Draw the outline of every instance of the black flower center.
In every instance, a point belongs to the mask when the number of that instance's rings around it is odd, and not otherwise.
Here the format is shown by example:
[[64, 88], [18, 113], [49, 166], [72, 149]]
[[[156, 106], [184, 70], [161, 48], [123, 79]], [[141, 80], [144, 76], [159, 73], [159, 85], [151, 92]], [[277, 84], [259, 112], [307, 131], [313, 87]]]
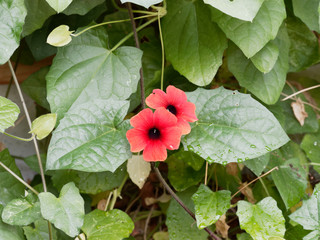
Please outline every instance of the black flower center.
[[160, 131], [156, 128], [151, 128], [148, 133], [149, 138], [152, 139], [159, 139], [160, 137]]
[[177, 111], [176, 108], [172, 105], [168, 105], [166, 109], [173, 114], [176, 115]]

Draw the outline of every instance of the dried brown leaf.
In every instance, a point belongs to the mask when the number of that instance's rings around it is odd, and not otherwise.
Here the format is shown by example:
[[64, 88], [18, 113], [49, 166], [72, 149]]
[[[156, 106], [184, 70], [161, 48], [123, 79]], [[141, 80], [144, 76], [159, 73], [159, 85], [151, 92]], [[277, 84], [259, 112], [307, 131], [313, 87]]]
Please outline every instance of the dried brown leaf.
[[225, 219], [226, 221], [226, 216], [224, 215], [222, 215], [218, 221], [216, 223], [216, 231], [224, 238], [228, 238], [228, 231], [230, 227], [226, 222]]
[[248, 186], [244, 188], [243, 187], [248, 184], [246, 183], [248, 182], [246, 182], [242, 183], [239, 187], [240, 189], [243, 188], [243, 189], [241, 191], [242, 194], [247, 197], [247, 199], [250, 203], [254, 204], [256, 201], [253, 195], [252, 189]]
[[291, 103], [291, 106], [294, 114], [296, 118], [302, 127], [304, 124], [305, 119], [308, 117], [307, 111], [306, 113], [304, 105], [302, 102], [300, 98], [299, 97], [296, 101]]

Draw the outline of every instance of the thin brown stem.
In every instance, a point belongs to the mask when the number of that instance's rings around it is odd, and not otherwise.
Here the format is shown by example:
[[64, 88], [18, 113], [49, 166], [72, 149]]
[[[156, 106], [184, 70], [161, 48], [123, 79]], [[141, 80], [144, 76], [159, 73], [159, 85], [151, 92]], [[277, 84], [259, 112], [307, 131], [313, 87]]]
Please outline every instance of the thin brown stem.
[[[182, 201], [175, 193], [167, 183], [163, 177], [162, 176], [158, 168], [155, 167], [154, 163], [151, 163], [152, 168], [155, 172], [159, 180], [170, 194], [178, 203], [194, 220], [196, 220], [195, 215]], [[210, 229], [206, 228], [203, 229], [209, 234], [212, 239], [219, 240], [221, 240], [221, 238], [214, 234]]]
[[206, 160], [206, 165], [205, 174], [205, 178], [204, 185], [207, 185], [208, 171], [208, 163]]
[[286, 101], [286, 100], [295, 96], [299, 94], [313, 89], [318, 88], [320, 87], [320, 83], [319, 85], [317, 85], [307, 88], [301, 90], [290, 95], [283, 99], [282, 100], [282, 101]]
[[[21, 56], [22, 50], [23, 49], [19, 48], [17, 57], [14, 68], [14, 72], [18, 71], [17, 70], [17, 66], [18, 67]], [[5, 94], [5, 98], [8, 98], [11, 88], [13, 81], [13, 76], [11, 76], [7, 89]]]
[[[137, 48], [140, 49], [140, 45], [139, 40], [136, 29], [136, 25], [134, 19], [132, 10], [131, 3], [126, 3], [127, 8], [129, 13], [130, 18], [133, 32], [134, 34], [135, 43]], [[143, 69], [141, 66], [140, 71], [140, 83], [141, 97], [141, 101], [142, 109], [146, 108], [145, 107], [145, 97], [144, 80]]]
[[144, 235], [143, 233], [144, 240], [148, 240], [147, 237], [147, 233], [148, 227], [152, 214], [154, 210], [154, 205], [153, 205], [150, 210], [145, 223], [144, 230]]

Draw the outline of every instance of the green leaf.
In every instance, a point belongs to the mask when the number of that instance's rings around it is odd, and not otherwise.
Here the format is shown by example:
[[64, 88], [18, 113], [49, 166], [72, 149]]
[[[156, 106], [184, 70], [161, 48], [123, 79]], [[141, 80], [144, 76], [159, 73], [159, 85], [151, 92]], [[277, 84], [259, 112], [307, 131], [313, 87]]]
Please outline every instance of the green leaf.
[[319, 239], [320, 235], [320, 231], [318, 230], [314, 230], [316, 231], [313, 231], [309, 234], [304, 237], [303, 240], [315, 240]]
[[[207, 239], [207, 234], [204, 230], [199, 230], [194, 223], [194, 219], [174, 200], [171, 200], [169, 207], [167, 210], [167, 215], [166, 224], [168, 228], [169, 236], [169, 240], [200, 240]], [[177, 194], [179, 197], [192, 212], [194, 212], [194, 208], [193, 201], [190, 199], [195, 192], [197, 188], [193, 187], [185, 191]]]
[[192, 93], [187, 93], [188, 99], [196, 105], [196, 113], [199, 120], [194, 124], [190, 134], [184, 137], [182, 141], [185, 148], [196, 153], [205, 159], [210, 163], [215, 162], [225, 164], [232, 162], [239, 162], [264, 155], [268, 152], [278, 148], [284, 144], [289, 140], [285, 133], [276, 119], [266, 108], [246, 94], [244, 94], [222, 88], [212, 90], [198, 89]]
[[[285, 28], [283, 26], [279, 32], [278, 37], [272, 42], [277, 46], [279, 50], [279, 56], [272, 70], [265, 74], [259, 71], [249, 59], [243, 54], [239, 48], [232, 44], [228, 49], [228, 65], [229, 69], [235, 76], [239, 82], [241, 86], [246, 88], [256, 96], [264, 102], [268, 104], [272, 104], [276, 103], [279, 98], [286, 81], [286, 75], [289, 68], [288, 60], [289, 54], [289, 46], [290, 42]], [[271, 2], [270, 0], [265, 2]]]
[[72, 40], [71, 33], [72, 35], [73, 31], [69, 31], [69, 26], [65, 25], [61, 25], [52, 30], [47, 39], [47, 43], [53, 46], [60, 47], [64, 46], [71, 42]]
[[49, 67], [45, 67], [43, 68], [42, 68], [38, 71], [32, 74], [25, 80], [23, 82], [21, 85], [22, 90], [29, 96], [38, 104], [48, 110], [50, 109], [49, 103], [47, 102], [46, 95], [46, 84], [45, 77], [49, 70]]
[[44, 218], [48, 220], [54, 224], [56, 228], [60, 229], [65, 232], [68, 236], [74, 237], [79, 234], [80, 229], [83, 224], [84, 216], [84, 201], [79, 193], [79, 191], [73, 182], [70, 182], [62, 188], [58, 199], [51, 193], [47, 192], [43, 192], [38, 195], [40, 201], [41, 213]]
[[159, 3], [163, 1], [164, 0], [121, 0], [121, 3], [131, 2], [132, 3], [142, 6], [146, 8], [148, 8], [152, 5], [158, 4]]
[[282, 23], [286, 16], [285, 6], [283, 0], [266, 0], [262, 5], [259, 11], [254, 19], [252, 23], [233, 18], [211, 7], [212, 19], [217, 22], [220, 28], [224, 31], [228, 38], [232, 40], [242, 51], [247, 58], [251, 58], [265, 46], [269, 41], [274, 39], [277, 35], [279, 29]]
[[310, 31], [308, 27], [302, 22], [297, 18], [289, 17], [286, 21], [286, 25], [288, 33], [291, 43], [290, 45], [289, 60], [290, 67], [289, 72], [297, 72], [302, 70], [316, 63], [319, 59], [319, 49], [318, 40], [312, 31]]
[[195, 213], [198, 229], [202, 229], [217, 222], [222, 215], [226, 213], [226, 212], [230, 207], [231, 196], [231, 192], [223, 190], [216, 192], [212, 192], [210, 188], [202, 184], [201, 184], [196, 193], [192, 197], [195, 207], [196, 212]]
[[[40, 173], [40, 167], [39, 167], [37, 155], [34, 155], [24, 158], [24, 162], [33, 170], [38, 173]], [[42, 163], [43, 168], [46, 164], [46, 154], [42, 154], [44, 153], [40, 154], [41, 159]], [[47, 172], [46, 174], [48, 174]]]
[[13, 53], [19, 45], [22, 29], [27, 12], [24, 4], [24, 0], [2, 0], [0, 3], [0, 14], [1, 18], [0, 25], [0, 65], [8, 61]]
[[218, 9], [226, 14], [231, 16], [232, 17], [240, 19], [245, 21], [249, 21], [252, 22], [259, 10], [264, 0], [245, 0], [235, 1], [213, 0], [204, 0], [205, 3], [210, 5]]
[[277, 202], [271, 197], [267, 197], [255, 205], [248, 202], [242, 200], [238, 202], [238, 207], [237, 214], [239, 218], [241, 230], [242, 229], [249, 233], [254, 240], [267, 240], [271, 237], [283, 237], [285, 232], [285, 220], [280, 209], [277, 206]]
[[128, 128], [128, 122], [122, 122], [127, 112], [129, 105], [127, 101], [105, 100], [95, 99], [71, 109], [60, 122], [59, 126], [55, 129], [49, 146], [47, 158], [47, 169], [51, 170], [58, 169], [73, 169], [83, 171], [92, 172], [109, 171], [113, 172], [131, 156], [130, 147], [125, 135]]
[[306, 134], [303, 138], [302, 142], [301, 143], [301, 147], [305, 152], [307, 156], [311, 161], [311, 162], [320, 164], [320, 131], [316, 132], [318, 133], [312, 134]]
[[86, 14], [95, 7], [103, 3], [105, 1], [103, 0], [89, 0], [91, 1], [83, 0], [73, 0], [69, 6], [63, 11], [64, 14], [69, 15], [75, 14], [84, 15]]
[[307, 200], [303, 200], [303, 202], [302, 207], [301, 207], [290, 215], [289, 214], [290, 219], [302, 225], [305, 230], [319, 230], [320, 228], [319, 210], [320, 202], [320, 184], [317, 184], [314, 189], [312, 196]]
[[53, 15], [56, 14], [55, 10], [50, 7], [46, 0], [25, 0], [25, 4], [27, 11], [27, 15], [25, 19], [25, 24], [24, 22], [22, 34], [23, 36], [27, 36], [34, 32], [35, 30], [40, 29], [48, 18]]
[[262, 172], [266, 167], [270, 159], [270, 154], [266, 154], [257, 158], [251, 159], [244, 162], [245, 166], [249, 168], [256, 176], [260, 176], [260, 175]]
[[[25, 187], [15, 178], [3, 168], [0, 165], [0, 180], [1, 184], [0, 191], [0, 204], [5, 205], [14, 199], [23, 196]], [[15, 160], [11, 157], [9, 152], [8, 149], [6, 149], [0, 152], [0, 161], [9, 168], [16, 174], [21, 178], [21, 174], [15, 163]]]
[[111, 52], [107, 47], [107, 35], [103, 28], [88, 31], [84, 34], [77, 37], [67, 46], [59, 49], [48, 74], [46, 77], [48, 94], [48, 98], [52, 112], [57, 113], [60, 120], [71, 107], [87, 102], [90, 98], [113, 98], [123, 100], [128, 98], [132, 93], [136, 91], [139, 78], [139, 70], [141, 67], [141, 59], [142, 53], [139, 49], [130, 47], [122, 47]]
[[251, 236], [247, 233], [243, 233], [235, 235], [237, 236], [237, 240], [253, 240]]
[[189, 81], [199, 86], [204, 86], [209, 84], [213, 79], [219, 67], [222, 63], [222, 59], [223, 53], [227, 46], [227, 42], [223, 33], [216, 24], [211, 21], [210, 12], [206, 6], [202, 1], [197, 1], [177, 0], [175, 1], [167, 1], [167, 7], [168, 13], [163, 19], [163, 33], [167, 59], [172, 62], [173, 67], [181, 74], [185, 76]]
[[2, 218], [3, 222], [4, 222], [11, 225], [28, 225], [30, 224], [41, 217], [40, 210], [40, 204], [36, 196], [30, 193], [26, 196], [27, 197], [15, 199], [9, 202], [4, 208], [2, 214]]
[[0, 235], [1, 239], [6, 240], [23, 240], [25, 239], [21, 228], [20, 227], [8, 225], [2, 222], [0, 218]]
[[92, 173], [78, 171], [72, 170], [63, 170], [57, 171], [53, 174], [52, 179], [54, 185], [57, 189], [61, 189], [67, 182], [73, 181], [78, 188], [81, 193], [92, 194], [96, 194], [119, 187], [126, 175], [126, 169], [125, 164], [117, 169], [114, 173], [110, 172], [106, 172]]
[[266, 45], [257, 53], [250, 59], [251, 61], [258, 70], [263, 73], [267, 73], [271, 71], [276, 63], [279, 55], [279, 50], [276, 44], [272, 41], [271, 41]]
[[31, 130], [29, 133], [35, 134], [37, 139], [40, 140], [41, 140], [47, 137], [52, 131], [55, 126], [57, 117], [57, 114], [53, 113], [48, 114], [42, 115], [41, 116], [37, 118], [33, 121], [31, 126]]
[[107, 212], [96, 209], [85, 216], [84, 225], [83, 223], [82, 230], [86, 235], [88, 240], [98, 240], [102, 239], [115, 240], [121, 240], [124, 238], [129, 237], [134, 228], [134, 224], [130, 217], [124, 212], [120, 210], [116, 209]]
[[14, 123], [17, 119], [20, 112], [20, 110], [18, 106], [10, 100], [4, 97], [0, 96], [0, 132], [4, 132], [4, 130], [14, 125]]
[[298, 158], [292, 158], [285, 161], [281, 158], [273, 155], [271, 159], [271, 166], [278, 166], [280, 169], [272, 172], [272, 177], [277, 188], [287, 208], [293, 207], [294, 205], [298, 203], [303, 196], [307, 187], [307, 175], [306, 170], [302, 167]]
[[[204, 177], [205, 167], [203, 164], [203, 159], [195, 154], [193, 153], [181, 152], [177, 152], [169, 157], [166, 161], [168, 165], [168, 177], [172, 186], [178, 191], [182, 191], [190, 187], [198, 184], [202, 179]], [[200, 168], [196, 170], [190, 164], [193, 159], [201, 164]]]
[[299, 1], [301, 0], [292, 0], [292, 3], [295, 16], [296, 16], [302, 20], [311, 30], [315, 31], [320, 32], [319, 13], [318, 8], [319, 10], [319, 1], [317, 0]]
[[286, 239], [295, 240], [299, 240], [303, 239], [303, 237], [307, 235], [310, 231], [304, 230], [302, 226], [300, 225], [292, 226], [290, 225], [287, 229], [284, 238]]
[[68, 7], [73, 0], [46, 0], [49, 5], [59, 13], [61, 12]]
[[[41, 218], [40, 219], [34, 222], [35, 228], [34, 228], [30, 226], [23, 227], [24, 232], [25, 236], [26, 234], [27, 240], [47, 240], [49, 239], [48, 226], [48, 222], [45, 220]], [[55, 228], [52, 228], [52, 240], [57, 240], [57, 233]]]

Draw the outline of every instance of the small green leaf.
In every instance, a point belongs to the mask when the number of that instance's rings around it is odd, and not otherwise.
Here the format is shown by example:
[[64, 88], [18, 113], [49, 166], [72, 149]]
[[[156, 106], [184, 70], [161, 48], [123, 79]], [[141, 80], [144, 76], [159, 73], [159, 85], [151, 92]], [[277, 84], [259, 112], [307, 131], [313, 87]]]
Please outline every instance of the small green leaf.
[[[14, 177], [3, 168], [0, 165], [0, 181], [1, 185], [0, 190], [0, 204], [5, 205], [15, 198], [18, 198], [24, 195], [25, 188], [23, 184], [22, 184]], [[15, 163], [15, 160], [11, 157], [9, 152], [8, 149], [6, 149], [0, 152], [0, 161], [13, 171], [16, 174], [21, 178], [21, 174]]]
[[59, 13], [61, 12], [69, 6], [72, 1], [73, 0], [46, 0], [49, 5]]
[[237, 240], [253, 240], [251, 236], [247, 233], [240, 233], [242, 234], [237, 234]]
[[82, 230], [86, 235], [88, 240], [99, 240], [103, 239], [114, 240], [121, 240], [124, 238], [129, 237], [134, 228], [134, 224], [130, 217], [125, 213], [120, 210], [116, 209], [107, 212], [96, 209], [85, 216], [84, 225], [83, 223]]
[[248, 202], [242, 200], [238, 202], [238, 207], [237, 214], [239, 218], [240, 223], [240, 227], [250, 234], [253, 240], [267, 240], [271, 237], [283, 237], [285, 232], [285, 220], [280, 209], [277, 206], [277, 202], [271, 197], [267, 197], [255, 205]]
[[14, 125], [14, 123], [18, 117], [20, 110], [18, 106], [10, 100], [4, 97], [0, 96], [0, 132], [4, 132], [4, 130]]
[[41, 213], [43, 217], [53, 223], [57, 228], [63, 230], [68, 236], [74, 237], [79, 234], [80, 229], [83, 224], [84, 216], [84, 201], [74, 183], [70, 182], [62, 188], [58, 199], [51, 193], [47, 192], [43, 192], [38, 195], [40, 201]]
[[249, 168], [256, 176], [260, 176], [260, 175], [262, 172], [266, 167], [270, 159], [270, 154], [268, 153], [264, 155], [257, 158], [251, 159], [244, 162], [245, 166]]
[[146, 8], [148, 8], [152, 5], [158, 4], [159, 3], [163, 1], [164, 0], [121, 0], [121, 3], [131, 2], [132, 3], [142, 6]]
[[35, 196], [31, 193], [29, 193], [26, 197], [22, 198], [15, 199], [9, 202], [4, 208], [2, 214], [2, 220], [6, 223], [12, 225], [28, 225], [41, 217], [40, 210], [40, 204], [36, 196]]
[[64, 46], [71, 42], [72, 40], [72, 39], [71, 35], [73, 31], [69, 31], [69, 26], [65, 25], [61, 25], [52, 30], [52, 32], [48, 35], [47, 42], [47, 43], [53, 46], [60, 47]]
[[[49, 239], [48, 226], [48, 222], [45, 220], [41, 218], [38, 219], [40, 220], [35, 221], [34, 224], [35, 227], [34, 228], [30, 226], [23, 227], [24, 232], [25, 236], [26, 234], [27, 240], [47, 240]], [[57, 236], [57, 232], [55, 228], [52, 228], [52, 240], [58, 240]]]
[[212, 19], [217, 22], [220, 28], [224, 31], [228, 38], [232, 40], [242, 51], [247, 58], [251, 58], [265, 46], [269, 41], [274, 39], [277, 35], [279, 29], [282, 23], [286, 16], [285, 6], [283, 0], [266, 0], [262, 5], [259, 11], [254, 19], [252, 23], [233, 18], [211, 7]]
[[[195, 224], [194, 220], [175, 200], [171, 200], [169, 207], [167, 210], [167, 215], [166, 224], [168, 228], [169, 236], [169, 240], [202, 240], [207, 239], [208, 234], [204, 231], [197, 228]], [[192, 187], [187, 190], [183, 192], [179, 192], [177, 195], [190, 210], [194, 213], [194, 207], [193, 202], [191, 199], [192, 195], [195, 193], [196, 189], [195, 187]]]
[[318, 133], [312, 134], [306, 134], [303, 138], [302, 142], [301, 143], [301, 147], [305, 152], [307, 156], [311, 161], [311, 162], [320, 164], [320, 131], [316, 132]]
[[248, 21], [252, 22], [259, 10], [264, 0], [239, 0], [235, 1], [213, 0], [204, 0], [205, 3], [210, 5], [218, 9], [226, 14], [231, 16], [232, 17], [237, 18], [241, 20]]
[[285, 133], [276, 119], [266, 108], [246, 94], [239, 93], [235, 91], [226, 90], [222, 88], [212, 90], [198, 89], [192, 93], [187, 93], [188, 99], [196, 105], [196, 113], [199, 120], [193, 126], [190, 134], [184, 137], [182, 141], [184, 148], [196, 153], [211, 163], [214, 162], [225, 164], [232, 162], [242, 162], [246, 160], [264, 155], [268, 152], [278, 148], [284, 144], [289, 140]]
[[200, 1], [174, 0], [176, 1], [167, 1], [167, 7], [168, 13], [163, 19], [163, 33], [167, 59], [172, 62], [173, 67], [181, 74], [185, 76], [189, 81], [199, 86], [204, 86], [209, 84], [212, 80], [222, 62], [223, 53], [227, 46], [227, 41], [225, 36], [216, 24], [211, 21], [210, 12], [204, 3]]
[[287, 228], [284, 238], [286, 239], [295, 240], [300, 240], [309, 233], [311, 232], [307, 230], [306, 229], [305, 231], [301, 225], [291, 226], [290, 224]]
[[0, 25], [0, 65], [8, 61], [13, 53], [19, 45], [22, 29], [27, 11], [24, 4], [24, 0], [2, 0], [0, 3], [0, 14], [1, 18]]
[[290, 219], [302, 225], [305, 230], [319, 230], [320, 228], [319, 208], [320, 204], [320, 184], [317, 184], [314, 189], [312, 196], [307, 200], [303, 200], [303, 202], [302, 207], [301, 207], [290, 215], [289, 214]]
[[241, 86], [246, 88], [256, 96], [264, 102], [268, 104], [272, 104], [276, 103], [279, 98], [286, 81], [286, 75], [289, 68], [288, 60], [289, 56], [289, 47], [290, 43], [285, 27], [282, 27], [279, 31], [277, 38], [272, 42], [277, 46], [279, 50], [279, 56], [272, 70], [265, 74], [259, 71], [249, 59], [242, 53], [240, 49], [233, 44], [229, 46], [228, 51], [228, 65], [229, 69], [235, 76], [239, 82]]
[[213, 224], [217, 222], [222, 215], [226, 213], [226, 212], [230, 207], [231, 196], [231, 192], [223, 190], [217, 192], [213, 192], [205, 185], [201, 184], [196, 193], [192, 197], [195, 207], [196, 212], [195, 213], [198, 229], [202, 229]]
[[131, 156], [130, 147], [125, 135], [129, 127], [127, 121], [122, 121], [127, 113], [129, 105], [126, 101], [105, 100], [95, 99], [74, 108], [67, 113], [53, 133], [48, 150], [47, 161], [47, 169], [51, 170], [58, 169], [73, 169], [82, 171], [93, 172], [109, 171], [113, 172]]
[[144, 161], [143, 156], [141, 155], [133, 155], [132, 157], [128, 159], [127, 164], [127, 171], [132, 182], [136, 185], [141, 189], [149, 176], [149, 175], [151, 171], [151, 166], [149, 162]]
[[25, 240], [22, 230], [20, 227], [14, 226], [9, 225], [2, 222], [0, 218], [0, 235], [1, 239], [6, 240]]
[[250, 59], [254, 65], [259, 71], [263, 73], [267, 73], [271, 71], [276, 63], [279, 55], [279, 50], [277, 45], [272, 41], [271, 41], [266, 45], [257, 53]]
[[292, 3], [295, 16], [296, 16], [302, 20], [311, 30], [315, 31], [320, 32], [319, 13], [319, 1], [317, 0], [299, 1], [301, 0], [292, 0]]
[[52, 131], [55, 126], [57, 117], [57, 114], [53, 113], [49, 114], [46, 114], [39, 117], [35, 119], [32, 123], [31, 130], [29, 133], [35, 134], [37, 139], [40, 140], [41, 140], [48, 136]]
[[[177, 152], [169, 157], [166, 161], [168, 165], [168, 177], [171, 184], [177, 191], [182, 191], [188, 188], [197, 184], [201, 181], [204, 176], [205, 168], [203, 164], [203, 159], [195, 154], [193, 153], [186, 154], [185, 152]], [[189, 156], [192, 155], [197, 161], [202, 163], [201, 168], [196, 170], [192, 167], [191, 167], [189, 163], [190, 159]]]
[[70, 15], [74, 14], [83, 15], [87, 14], [88, 12], [97, 6], [103, 3], [105, 1], [103, 0], [89, 0], [91, 1], [83, 0], [73, 0], [69, 6], [63, 11], [63, 14]]

